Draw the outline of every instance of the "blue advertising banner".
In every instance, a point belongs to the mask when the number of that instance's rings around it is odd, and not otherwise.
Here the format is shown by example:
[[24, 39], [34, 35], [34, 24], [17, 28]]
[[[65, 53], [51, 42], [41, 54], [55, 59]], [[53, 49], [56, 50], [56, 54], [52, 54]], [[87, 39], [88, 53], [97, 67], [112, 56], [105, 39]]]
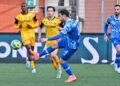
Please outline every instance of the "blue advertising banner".
[[[115, 55], [116, 51], [114, 47], [111, 43], [110, 41], [106, 42], [104, 41], [103, 37], [104, 35], [99, 33], [94, 34], [84, 33], [85, 34], [81, 34], [80, 46], [77, 52], [70, 58], [69, 62], [74, 63], [86, 63], [90, 64], [105, 63], [110, 63], [115, 59]], [[27, 57], [27, 51], [25, 47], [23, 47], [17, 50], [12, 49], [10, 45], [11, 41], [17, 39], [17, 40], [21, 40], [20, 38], [20, 34], [15, 33], [11, 34], [4, 33], [0, 33], [0, 62], [11, 63], [21, 63], [25, 62], [25, 58]], [[45, 43], [41, 44], [43, 43], [36, 42], [35, 48], [34, 51], [38, 53], [44, 48]], [[49, 62], [49, 58], [48, 57], [46, 58], [42, 57], [44, 58], [42, 58], [38, 61], [37, 62], [39, 63], [44, 62], [42, 63], [46, 62]], [[62, 50], [59, 50], [59, 57], [62, 53]], [[41, 36], [45, 36], [44, 34]]]

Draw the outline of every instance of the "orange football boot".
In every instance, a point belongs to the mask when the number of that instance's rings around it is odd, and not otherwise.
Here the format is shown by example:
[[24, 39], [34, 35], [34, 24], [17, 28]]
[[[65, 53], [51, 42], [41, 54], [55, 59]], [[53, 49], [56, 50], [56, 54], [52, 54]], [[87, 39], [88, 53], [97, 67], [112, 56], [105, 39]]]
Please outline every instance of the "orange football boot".
[[30, 53], [34, 58], [34, 60], [38, 60], [39, 58], [38, 54], [34, 52], [31, 50], [30, 49]]
[[76, 76], [74, 74], [73, 76], [69, 76], [67, 80], [64, 81], [67, 82], [70, 83], [68, 82], [73, 82], [77, 80]]

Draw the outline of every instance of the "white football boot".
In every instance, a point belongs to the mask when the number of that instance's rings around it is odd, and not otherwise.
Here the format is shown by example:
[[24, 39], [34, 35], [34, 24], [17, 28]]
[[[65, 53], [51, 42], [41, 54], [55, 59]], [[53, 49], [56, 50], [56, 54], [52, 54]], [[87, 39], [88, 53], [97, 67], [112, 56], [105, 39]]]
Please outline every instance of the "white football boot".
[[32, 69], [32, 74], [36, 73], [36, 69], [34, 69], [36, 68]]

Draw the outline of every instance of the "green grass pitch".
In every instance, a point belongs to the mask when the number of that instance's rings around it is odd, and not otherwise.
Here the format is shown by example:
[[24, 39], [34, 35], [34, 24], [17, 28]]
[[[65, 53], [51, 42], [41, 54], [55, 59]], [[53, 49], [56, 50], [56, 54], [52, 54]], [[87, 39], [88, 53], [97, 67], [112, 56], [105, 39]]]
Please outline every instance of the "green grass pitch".
[[57, 79], [55, 78], [56, 72], [52, 67], [51, 64], [37, 64], [37, 73], [32, 75], [30, 70], [25, 68], [25, 64], [0, 64], [0, 86], [120, 86], [120, 74], [116, 74], [118, 73], [114, 72], [113, 67], [112, 65], [102, 64], [93, 65], [87, 64], [70, 64], [71, 68], [78, 78], [78, 80], [76, 82], [72, 83], [65, 83], [64, 81], [67, 77], [67, 75], [64, 70], [63, 73], [63, 74], [61, 79]]

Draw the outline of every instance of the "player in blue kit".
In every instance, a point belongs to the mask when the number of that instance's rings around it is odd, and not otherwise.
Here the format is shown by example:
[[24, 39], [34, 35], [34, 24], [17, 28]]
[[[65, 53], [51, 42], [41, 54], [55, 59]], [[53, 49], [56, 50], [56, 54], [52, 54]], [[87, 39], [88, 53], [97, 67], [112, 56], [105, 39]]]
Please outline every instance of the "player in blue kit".
[[[42, 38], [41, 41], [44, 42], [54, 40], [56, 40], [60, 38], [62, 39], [57, 43], [52, 46], [49, 47], [41, 52], [40, 53], [39, 55], [40, 57], [46, 54], [53, 52], [54, 50], [60, 48], [58, 49], [63, 48], [64, 50], [64, 51], [62, 55], [60, 57], [60, 63], [63, 68], [69, 76], [67, 80], [64, 81], [67, 82], [72, 82], [77, 80], [77, 79], [73, 72], [72, 72], [70, 67], [66, 61], [75, 53], [79, 46], [80, 34], [78, 26], [78, 22], [73, 19], [71, 19], [69, 18], [69, 14], [68, 10], [64, 9], [63, 9], [59, 12], [59, 16], [60, 20], [65, 21], [65, 25], [64, 26], [58, 35], [54, 36], [50, 38]], [[35, 58], [36, 60], [39, 58]], [[67, 37], [64, 37], [65, 36]]]
[[104, 40], [107, 41], [108, 39], [108, 27], [110, 24], [111, 32], [110, 39], [113, 44], [115, 47], [117, 51], [116, 55], [115, 64], [115, 72], [116, 70], [119, 74], [120, 72], [120, 5], [115, 5], [114, 10], [114, 15], [108, 17], [104, 27]]

